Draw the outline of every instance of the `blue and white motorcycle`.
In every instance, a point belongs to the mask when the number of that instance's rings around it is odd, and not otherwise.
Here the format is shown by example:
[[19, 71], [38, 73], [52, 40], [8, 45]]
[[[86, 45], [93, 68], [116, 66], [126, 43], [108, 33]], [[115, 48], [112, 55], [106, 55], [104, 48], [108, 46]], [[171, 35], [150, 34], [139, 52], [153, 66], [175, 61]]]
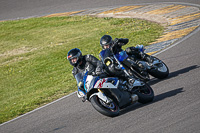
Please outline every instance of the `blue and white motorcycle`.
[[79, 73], [75, 75], [76, 81], [77, 81], [78, 89], [77, 94], [79, 98], [83, 98], [83, 102], [87, 101], [91, 102], [92, 106], [99, 112], [104, 115], [111, 117], [113, 117], [119, 115], [120, 109], [124, 108], [138, 101], [138, 102], [143, 103], [147, 103], [152, 101], [154, 97], [154, 93], [151, 87], [147, 84], [141, 81], [137, 80], [136, 79], [132, 85], [132, 89], [130, 92], [127, 88], [127, 84], [123, 81], [115, 77], [109, 77], [101, 78], [98, 76], [88, 75], [88, 72], [82, 72], [84, 73]]

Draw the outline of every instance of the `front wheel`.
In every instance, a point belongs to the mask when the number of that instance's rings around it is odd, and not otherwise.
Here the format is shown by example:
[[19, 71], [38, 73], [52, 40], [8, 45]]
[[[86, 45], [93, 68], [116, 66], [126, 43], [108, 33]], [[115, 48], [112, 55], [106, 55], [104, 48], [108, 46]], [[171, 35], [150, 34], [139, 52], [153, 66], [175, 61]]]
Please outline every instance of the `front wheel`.
[[110, 117], [114, 117], [118, 115], [119, 115], [119, 111], [120, 111], [119, 107], [114, 101], [108, 104], [109, 103], [106, 103], [97, 96], [95, 95], [93, 96], [92, 96], [90, 100], [92, 105], [96, 110], [102, 114]]
[[145, 84], [145, 85], [140, 87], [138, 91], [136, 93], [138, 96], [138, 102], [143, 103], [143, 104], [146, 103], [153, 101], [154, 97], [154, 92], [152, 88], [147, 84]]
[[166, 78], [169, 74], [169, 70], [166, 64], [162, 61], [155, 57], [153, 57], [155, 61], [156, 60], [160, 62], [161, 63], [153, 65], [156, 67], [153, 69], [149, 70], [149, 74], [156, 78], [161, 79], [162, 79]]

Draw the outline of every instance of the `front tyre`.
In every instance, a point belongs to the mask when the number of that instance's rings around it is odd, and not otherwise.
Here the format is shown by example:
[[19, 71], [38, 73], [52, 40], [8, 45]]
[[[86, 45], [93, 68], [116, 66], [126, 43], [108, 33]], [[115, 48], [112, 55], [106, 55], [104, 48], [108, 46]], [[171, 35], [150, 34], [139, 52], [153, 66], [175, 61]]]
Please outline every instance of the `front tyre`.
[[166, 64], [162, 61], [155, 57], [154, 58], [153, 56], [154, 60], [157, 60], [162, 63], [156, 64], [155, 63], [155, 68], [149, 71], [149, 74], [156, 78], [160, 79], [164, 79], [164, 78], [168, 77], [169, 73], [169, 70]]
[[119, 111], [120, 111], [119, 107], [114, 101], [108, 104], [101, 100], [98, 96], [94, 95], [95, 96], [92, 96], [90, 100], [92, 105], [96, 110], [102, 114], [110, 117], [114, 117], [118, 115], [119, 115]]
[[145, 85], [140, 87], [138, 91], [136, 93], [138, 96], [138, 102], [145, 104], [146, 103], [153, 101], [154, 97], [154, 92], [152, 88], [147, 84], [145, 84]]

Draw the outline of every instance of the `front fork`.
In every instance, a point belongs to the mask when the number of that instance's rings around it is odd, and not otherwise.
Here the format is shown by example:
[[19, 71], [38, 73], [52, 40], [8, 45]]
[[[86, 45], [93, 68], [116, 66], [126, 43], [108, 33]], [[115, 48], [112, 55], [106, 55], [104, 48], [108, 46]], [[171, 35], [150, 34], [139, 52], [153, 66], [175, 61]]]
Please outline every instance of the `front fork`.
[[130, 77], [130, 75], [123, 66], [118, 60], [114, 54], [113, 55], [113, 56], [117, 62], [119, 66], [124, 72], [126, 75]]
[[95, 95], [99, 96], [97, 97], [99, 98], [106, 103], [111, 103], [113, 101], [105, 95], [103, 91], [102, 91], [99, 87], [98, 92], [94, 93], [90, 96], [90, 98]]

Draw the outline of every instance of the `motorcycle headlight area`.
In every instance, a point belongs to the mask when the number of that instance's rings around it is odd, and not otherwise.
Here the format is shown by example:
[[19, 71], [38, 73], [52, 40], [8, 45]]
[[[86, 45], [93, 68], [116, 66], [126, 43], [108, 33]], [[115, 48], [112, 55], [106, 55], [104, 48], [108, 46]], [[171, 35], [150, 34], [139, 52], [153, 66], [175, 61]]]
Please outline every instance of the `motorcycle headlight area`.
[[104, 63], [107, 67], [108, 66], [113, 64], [113, 60], [109, 57], [108, 57], [104, 59]]

